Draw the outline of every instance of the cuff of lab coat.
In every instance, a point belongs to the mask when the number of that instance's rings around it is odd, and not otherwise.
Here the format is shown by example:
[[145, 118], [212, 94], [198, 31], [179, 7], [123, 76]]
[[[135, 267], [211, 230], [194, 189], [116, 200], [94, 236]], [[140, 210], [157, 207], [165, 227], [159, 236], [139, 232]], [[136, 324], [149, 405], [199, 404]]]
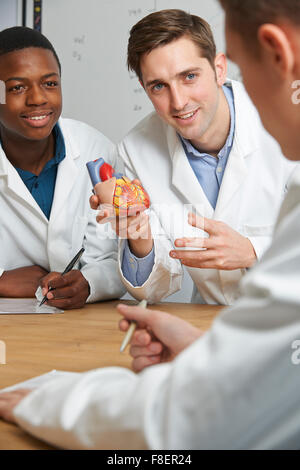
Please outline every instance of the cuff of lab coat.
[[268, 248], [270, 246], [272, 239], [272, 237], [268, 236], [263, 236], [249, 237], [250, 236], [246, 237], [249, 239], [252, 244], [256, 254], [258, 260], [260, 260], [262, 256]]
[[87, 265], [81, 268], [81, 272], [89, 284], [90, 288], [90, 294], [85, 303], [91, 303], [99, 301], [120, 298], [125, 294], [126, 290], [120, 279], [117, 267], [117, 262], [111, 259], [103, 261], [96, 266]]
[[177, 291], [181, 288], [182, 273], [183, 273], [180, 261], [169, 258], [169, 246], [162, 242], [154, 239], [154, 251], [155, 255], [153, 268], [147, 280], [140, 286], [134, 286], [124, 277], [121, 266], [124, 252], [125, 240], [119, 240], [119, 271], [121, 279], [127, 290], [132, 296], [138, 300], [146, 299], [149, 304], [158, 302], [162, 300]]

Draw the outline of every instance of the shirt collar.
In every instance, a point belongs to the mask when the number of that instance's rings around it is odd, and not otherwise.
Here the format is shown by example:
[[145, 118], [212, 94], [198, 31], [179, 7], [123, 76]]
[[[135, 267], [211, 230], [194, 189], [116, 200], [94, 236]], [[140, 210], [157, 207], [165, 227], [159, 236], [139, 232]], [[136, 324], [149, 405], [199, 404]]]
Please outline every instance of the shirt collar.
[[[228, 103], [230, 112], [230, 129], [224, 146], [219, 152], [218, 157], [222, 157], [223, 155], [227, 153], [228, 149], [232, 146], [234, 136], [235, 128], [235, 118], [234, 99], [233, 92], [231, 86], [223, 85], [222, 88]], [[179, 135], [180, 138], [187, 152], [197, 157], [202, 157], [208, 153], [201, 152], [192, 145], [190, 141], [186, 139]]]

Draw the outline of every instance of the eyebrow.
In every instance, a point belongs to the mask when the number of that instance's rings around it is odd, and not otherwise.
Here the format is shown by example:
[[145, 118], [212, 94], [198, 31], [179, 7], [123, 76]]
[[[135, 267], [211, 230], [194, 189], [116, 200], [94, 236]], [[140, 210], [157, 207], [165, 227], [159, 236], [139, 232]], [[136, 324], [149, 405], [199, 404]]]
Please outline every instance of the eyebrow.
[[[176, 74], [175, 76], [176, 78], [181, 77], [193, 72], [198, 72], [204, 70], [200, 67], [192, 67], [194, 68], [189, 68]], [[145, 86], [148, 87], [165, 81], [164, 80], [159, 78], [157, 79], [151, 80], [147, 82]]]
[[[23, 81], [28, 79], [25, 77], [11, 77], [9, 78], [4, 82], [6, 83], [10, 81]], [[47, 74], [41, 77], [43, 79], [48, 78], [52, 76], [56, 76], [59, 77], [59, 74], [58, 74], [54, 72]]]

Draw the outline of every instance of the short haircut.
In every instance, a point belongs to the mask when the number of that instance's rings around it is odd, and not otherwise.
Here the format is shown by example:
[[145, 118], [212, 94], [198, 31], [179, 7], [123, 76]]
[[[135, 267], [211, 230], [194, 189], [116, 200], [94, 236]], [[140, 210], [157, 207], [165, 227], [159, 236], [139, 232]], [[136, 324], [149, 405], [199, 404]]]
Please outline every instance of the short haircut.
[[48, 39], [43, 35], [39, 32], [30, 28], [18, 26], [5, 29], [0, 32], [0, 56], [11, 52], [28, 48], [34, 47], [49, 50], [52, 52], [58, 64], [60, 75], [61, 73], [61, 65], [57, 55], [54, 48]]
[[141, 57], [146, 54], [157, 48], [168, 44], [175, 40], [185, 36], [191, 39], [199, 49], [202, 57], [206, 58], [214, 70], [214, 60], [216, 56], [216, 46], [210, 26], [205, 20], [199, 17], [178, 9], [168, 9], [152, 13], [145, 17], [132, 27], [128, 43], [127, 60], [128, 69], [134, 71], [141, 81], [142, 77], [140, 66]]
[[[276, 24], [284, 20], [296, 25], [300, 25], [300, 0], [218, 0], [227, 13], [227, 17], [230, 27], [239, 33], [246, 41], [251, 38], [252, 44], [258, 44], [257, 39], [257, 31], [262, 24], [269, 23], [274, 23]], [[248, 48], [253, 51], [253, 46]]]

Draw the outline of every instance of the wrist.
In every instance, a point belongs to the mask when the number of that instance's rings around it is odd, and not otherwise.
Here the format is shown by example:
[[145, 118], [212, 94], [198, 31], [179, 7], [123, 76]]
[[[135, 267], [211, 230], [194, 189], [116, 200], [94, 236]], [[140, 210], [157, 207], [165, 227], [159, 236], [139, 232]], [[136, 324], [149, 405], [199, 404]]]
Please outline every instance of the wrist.
[[139, 258], [143, 258], [147, 256], [151, 251], [153, 247], [153, 238], [149, 239], [128, 240], [129, 247], [132, 254]]

